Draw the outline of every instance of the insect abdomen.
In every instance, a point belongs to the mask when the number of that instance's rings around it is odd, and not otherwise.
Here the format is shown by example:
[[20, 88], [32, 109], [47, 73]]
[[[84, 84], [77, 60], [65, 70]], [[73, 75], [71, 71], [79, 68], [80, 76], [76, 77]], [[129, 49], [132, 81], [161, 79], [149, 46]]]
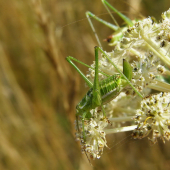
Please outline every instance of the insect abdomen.
[[116, 97], [123, 89], [127, 84], [126, 80], [124, 78], [123, 79], [121, 75], [117, 74], [117, 75], [110, 76], [110, 77], [100, 82], [100, 90], [102, 98], [102, 103], [104, 103], [108, 102], [112, 99]]
[[[126, 80], [124, 78], [123, 79], [121, 75], [117, 74], [117, 75], [110, 76], [110, 77], [104, 80], [99, 83], [101, 96], [102, 100], [102, 103], [106, 103], [117, 96], [127, 84]], [[97, 106], [92, 105], [93, 92], [93, 88], [91, 88], [86, 94], [84, 97], [77, 106], [77, 108], [78, 112], [83, 111], [88, 111], [98, 106], [96, 105]]]

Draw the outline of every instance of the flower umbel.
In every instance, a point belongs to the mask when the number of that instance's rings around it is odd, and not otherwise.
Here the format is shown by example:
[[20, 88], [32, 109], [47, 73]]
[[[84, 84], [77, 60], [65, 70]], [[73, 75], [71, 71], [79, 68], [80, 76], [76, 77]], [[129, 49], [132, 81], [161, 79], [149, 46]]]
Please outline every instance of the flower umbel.
[[[105, 135], [104, 128], [108, 126], [109, 121], [108, 120], [101, 112], [99, 114], [99, 111], [91, 110], [91, 114], [94, 115], [90, 118], [83, 118], [85, 119], [80, 118], [78, 121], [78, 123], [79, 127], [76, 127], [77, 131], [76, 136], [78, 138], [76, 139], [81, 141], [82, 148], [82, 152], [85, 152], [89, 154], [91, 159], [100, 158], [100, 156], [103, 152], [103, 148], [106, 146], [107, 147]], [[78, 128], [80, 129], [77, 129]]]
[[146, 136], [150, 133], [152, 133], [152, 137], [148, 139], [150, 139], [154, 144], [160, 136], [164, 143], [165, 141], [164, 139], [170, 140], [170, 93], [165, 93], [161, 92], [161, 93], [155, 95], [151, 95], [143, 99], [141, 103], [141, 108], [137, 110], [137, 113], [135, 119], [137, 126], [137, 127], [133, 132], [132, 136], [135, 138], [142, 138]]
[[[103, 147], [107, 147], [106, 134], [129, 131], [133, 131], [132, 137], [136, 139], [140, 139], [152, 134], [149, 138], [153, 143], [157, 142], [157, 138], [161, 138], [165, 143], [165, 139], [170, 141], [170, 77], [169, 79], [170, 73], [169, 69], [170, 65], [170, 9], [162, 14], [162, 21], [159, 23], [154, 22], [151, 17], [137, 22], [131, 27], [124, 32], [124, 35], [121, 40], [117, 42], [113, 52], [106, 52], [108, 58], [104, 57], [104, 54], [99, 61], [99, 71], [105, 74], [99, 73], [99, 81], [105, 80], [107, 79], [106, 75], [110, 76], [119, 74], [116, 68], [111, 64], [111, 60], [123, 73], [123, 59], [126, 59], [132, 69], [132, 78], [129, 84], [119, 91], [112, 99], [104, 103], [99, 107], [91, 107], [88, 111], [90, 116], [84, 116], [86, 113], [81, 114], [77, 113], [76, 134], [77, 139], [81, 141], [82, 151], [90, 154], [90, 157], [94, 159], [99, 158], [103, 152]], [[95, 68], [95, 61], [89, 70], [87, 77], [93, 82], [95, 75], [95, 71], [91, 68]], [[143, 95], [143, 99], [139, 97], [129, 85], [130, 83]], [[88, 98], [92, 98], [93, 94], [88, 92], [84, 100], [84, 101]], [[108, 87], [115, 83], [113, 82], [109, 82]]]

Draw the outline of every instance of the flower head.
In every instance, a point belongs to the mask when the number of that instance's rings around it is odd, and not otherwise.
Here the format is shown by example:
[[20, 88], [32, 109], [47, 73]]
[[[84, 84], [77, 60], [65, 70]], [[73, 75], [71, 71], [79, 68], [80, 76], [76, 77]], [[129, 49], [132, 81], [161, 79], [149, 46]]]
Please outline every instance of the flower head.
[[135, 120], [137, 124], [137, 127], [133, 132], [132, 136], [135, 138], [142, 138], [146, 136], [150, 133], [152, 133], [152, 137], [150, 139], [154, 144], [157, 140], [157, 138], [161, 138], [163, 141], [164, 143], [164, 139], [170, 140], [170, 97], [170, 93], [165, 93], [161, 92], [161, 93], [155, 95], [151, 95], [143, 99], [141, 103], [141, 108], [137, 110], [137, 114], [136, 115]]
[[105, 135], [104, 128], [107, 127], [109, 122], [107, 118], [101, 113], [101, 114], [99, 113], [100, 111], [91, 110], [91, 114], [94, 115], [90, 118], [84, 118], [84, 120], [83, 121], [81, 117], [79, 117], [78, 124], [79, 127], [76, 126], [76, 131], [77, 129], [76, 136], [77, 140], [81, 140], [82, 152], [85, 152], [91, 156], [89, 157], [93, 159], [98, 158], [100, 158], [100, 156], [103, 152], [103, 148], [106, 146], [107, 147]]

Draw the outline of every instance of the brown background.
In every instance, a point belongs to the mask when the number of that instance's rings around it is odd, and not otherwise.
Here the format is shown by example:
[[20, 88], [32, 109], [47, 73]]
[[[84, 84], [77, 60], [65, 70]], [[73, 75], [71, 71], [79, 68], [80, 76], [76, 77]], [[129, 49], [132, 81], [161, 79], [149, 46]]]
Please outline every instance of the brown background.
[[[108, 145], [111, 149], [105, 149], [102, 158], [93, 162], [93, 167], [91, 167], [85, 156], [81, 154], [79, 143], [75, 141], [74, 132], [75, 107], [88, 89], [84, 87], [84, 81], [66, 61], [65, 57], [70, 55], [88, 64], [92, 63], [94, 59], [94, 46], [97, 45], [95, 38], [85, 17], [85, 12], [88, 10], [110, 22], [112, 21], [103, 6], [100, 0], [37, 0], [33, 1], [13, 0], [0, 1], [0, 170], [79, 170], [92, 169], [101, 170], [105, 169], [110, 170], [144, 170], [148, 169], [157, 170], [170, 170], [170, 142], [163, 144], [161, 140], [156, 145], [151, 145], [147, 139], [139, 140], [134, 140], [130, 138], [128, 133], [113, 135], [108, 136]], [[159, 21], [161, 13], [170, 7], [170, 0], [144, 0], [140, 2], [136, 0], [129, 0], [127, 4], [122, 1], [108, 1], [115, 7], [127, 15], [132, 19], [139, 18], [141, 13], [143, 16], [154, 15]], [[99, 37], [105, 50], [112, 50], [103, 40], [113, 32], [110, 29], [97, 22], [94, 22]], [[80, 66], [81, 70], [86, 74], [87, 68]], [[123, 22], [116, 17], [117, 21], [121, 24]]]

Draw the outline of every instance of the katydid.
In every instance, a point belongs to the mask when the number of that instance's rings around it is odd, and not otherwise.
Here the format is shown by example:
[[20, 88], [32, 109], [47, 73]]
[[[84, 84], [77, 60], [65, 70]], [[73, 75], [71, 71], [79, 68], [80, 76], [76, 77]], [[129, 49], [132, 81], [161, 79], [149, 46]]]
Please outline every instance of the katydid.
[[[105, 25], [111, 28], [115, 31], [114, 35], [112, 38], [112, 45], [116, 45], [118, 41], [122, 38], [124, 33], [128, 28], [128, 26], [133, 26], [133, 22], [110, 5], [106, 0], [102, 0], [104, 5], [110, 14], [112, 16], [108, 8], [109, 7], [115, 12], [126, 22], [127, 26], [120, 28], [115, 21], [116, 25], [113, 25], [97, 17], [93, 14], [89, 12], [86, 12], [86, 15], [92, 29], [95, 34], [98, 43], [100, 47], [95, 47], [95, 66], [94, 68], [70, 56], [66, 58], [69, 63], [75, 68], [85, 81], [87, 85], [88, 85], [90, 89], [76, 107], [76, 127], [79, 138], [83, 144], [83, 150], [86, 153], [91, 153], [92, 158], [95, 158], [99, 156], [102, 149], [106, 144], [103, 136], [100, 141], [99, 139], [97, 143], [98, 148], [94, 152], [92, 151], [95, 147], [95, 134], [93, 138], [94, 142], [92, 145], [89, 145], [86, 139], [89, 132], [86, 127], [87, 120], [92, 120], [94, 115], [93, 112], [96, 108], [103, 111], [100, 113], [103, 115], [103, 119], [107, 120], [105, 112], [104, 105], [111, 101], [113, 99], [117, 97], [121, 92], [125, 90], [127, 86], [131, 86], [131, 87], [142, 99], [142, 96], [132, 84], [131, 81], [133, 74], [132, 69], [129, 63], [123, 58], [123, 72], [119, 70], [115, 63], [111, 60], [107, 53], [102, 50], [100, 41], [97, 35], [93, 25], [90, 18], [92, 17]], [[98, 58], [98, 54], [99, 50], [107, 60], [114, 66], [118, 73], [110, 76], [103, 72], [99, 70]], [[77, 62], [89, 68], [94, 70], [95, 72], [94, 82], [91, 82], [81, 71], [74, 63], [73, 61]], [[99, 73], [103, 74], [106, 78], [99, 82]], [[97, 129], [97, 126], [93, 127]]]
[[[142, 97], [142, 96], [135, 88], [131, 83], [130, 81], [132, 78], [132, 69], [129, 63], [124, 59], [123, 62], [123, 73], [119, 70], [117, 66], [113, 63], [104, 51], [99, 47], [95, 47], [95, 72], [94, 83], [91, 82], [78, 68], [72, 61], [73, 60], [82, 63], [76, 59], [74, 59], [70, 56], [66, 58], [69, 63], [76, 69], [83, 78], [87, 84], [90, 88], [90, 89], [86, 94], [85, 96], [76, 107], [76, 115], [77, 129], [79, 130], [78, 120], [78, 116], [82, 116], [82, 123], [84, 127], [84, 125], [83, 122], [85, 118], [91, 118], [92, 116], [90, 112], [91, 110], [101, 106], [104, 113], [103, 104], [104, 104], [115, 98], [119, 93], [123, 91], [124, 88], [128, 85], [130, 85], [139, 96]], [[101, 51], [102, 53], [108, 60], [116, 68], [119, 73], [108, 77], [105, 79], [99, 82], [98, 73], [99, 73], [98, 66], [98, 51]], [[83, 134], [84, 132], [84, 128], [83, 126]], [[83, 135], [84, 137], [84, 141], [85, 139], [85, 135]]]

